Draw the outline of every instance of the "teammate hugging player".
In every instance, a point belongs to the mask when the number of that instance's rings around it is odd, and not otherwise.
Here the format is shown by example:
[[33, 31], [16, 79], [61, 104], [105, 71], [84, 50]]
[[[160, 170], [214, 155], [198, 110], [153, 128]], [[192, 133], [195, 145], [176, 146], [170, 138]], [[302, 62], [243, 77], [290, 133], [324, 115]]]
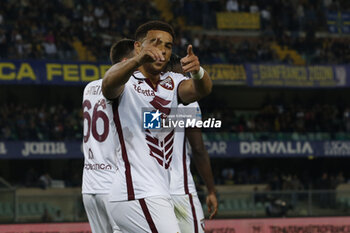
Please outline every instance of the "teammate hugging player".
[[[169, 132], [162, 129], [158, 130], [142, 130], [142, 108], [150, 108], [160, 111], [163, 115], [168, 115], [173, 107], [177, 107], [179, 102], [190, 103], [207, 95], [211, 92], [212, 84], [208, 74], [201, 68], [197, 57], [192, 53], [192, 46], [188, 47], [187, 56], [181, 60], [184, 71], [192, 73], [193, 79], [187, 79], [181, 74], [169, 72], [162, 73], [171, 55], [174, 36], [173, 30], [170, 25], [157, 21], [152, 21], [140, 26], [136, 32], [136, 40], [134, 48], [136, 55], [126, 61], [113, 65], [107, 72], [102, 83], [102, 90], [105, 97], [110, 100], [114, 100], [113, 116], [116, 123], [119, 143], [117, 147], [117, 170], [111, 190], [110, 197], [110, 206], [111, 215], [123, 232], [162, 232], [167, 233], [180, 232], [169, 193], [169, 174], [168, 170], [172, 159], [172, 154], [174, 131]], [[153, 93], [148, 96], [144, 93]]]
[[[84, 121], [84, 137], [83, 141], [84, 161], [82, 192], [83, 196], [83, 201], [90, 225], [93, 233], [113, 233], [121, 232], [107, 211], [108, 199], [109, 192], [116, 169], [115, 162], [116, 150], [118, 141], [116, 129], [113, 117], [113, 111], [111, 102], [102, 95], [102, 79], [88, 83], [84, 90], [83, 99]], [[113, 45], [111, 49], [110, 57], [113, 65], [123, 59], [133, 56], [134, 44], [133, 40], [124, 39]]]

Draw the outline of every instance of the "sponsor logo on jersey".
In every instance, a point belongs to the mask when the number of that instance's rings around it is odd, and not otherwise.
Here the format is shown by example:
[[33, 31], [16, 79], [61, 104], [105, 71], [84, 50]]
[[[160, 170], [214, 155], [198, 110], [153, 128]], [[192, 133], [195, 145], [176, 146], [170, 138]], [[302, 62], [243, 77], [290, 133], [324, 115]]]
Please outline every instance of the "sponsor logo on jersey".
[[169, 75], [168, 77], [160, 82], [159, 85], [168, 90], [173, 90], [174, 88], [174, 83], [171, 77]]
[[142, 89], [139, 85], [133, 84], [134, 89], [136, 92], [145, 96], [155, 96], [155, 94], [154, 90], [148, 89]]
[[84, 169], [89, 170], [112, 170], [112, 166], [108, 164], [100, 163], [102, 164], [90, 164], [86, 163], [88, 164], [84, 164]]

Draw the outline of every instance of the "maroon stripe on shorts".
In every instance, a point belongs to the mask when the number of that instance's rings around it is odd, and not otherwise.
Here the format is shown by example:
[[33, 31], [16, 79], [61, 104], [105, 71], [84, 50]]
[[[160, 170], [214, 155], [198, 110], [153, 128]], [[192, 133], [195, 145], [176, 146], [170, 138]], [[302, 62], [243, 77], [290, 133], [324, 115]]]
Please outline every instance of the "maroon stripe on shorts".
[[190, 203], [192, 212], [194, 227], [194, 232], [197, 233], [198, 233], [198, 222], [195, 209], [193, 201], [192, 194], [188, 194], [189, 196]]
[[139, 202], [141, 206], [143, 212], [145, 216], [147, 222], [150, 228], [152, 233], [158, 233], [158, 232], [152, 218], [147, 206], [147, 205], [144, 199], [139, 199]]
[[122, 156], [125, 166], [125, 170], [126, 182], [127, 186], [128, 200], [135, 200], [135, 196], [134, 191], [131, 174], [130, 165], [127, 153], [124, 139], [121, 125], [120, 121], [120, 117], [119, 115], [117, 101], [113, 104], [113, 119], [116, 126], [117, 131], [120, 143], [121, 144]]
[[185, 194], [189, 194], [188, 179], [187, 171], [186, 156], [186, 135], [184, 132], [183, 152], [183, 156], [182, 157], [183, 163], [183, 167], [184, 183], [184, 188]]

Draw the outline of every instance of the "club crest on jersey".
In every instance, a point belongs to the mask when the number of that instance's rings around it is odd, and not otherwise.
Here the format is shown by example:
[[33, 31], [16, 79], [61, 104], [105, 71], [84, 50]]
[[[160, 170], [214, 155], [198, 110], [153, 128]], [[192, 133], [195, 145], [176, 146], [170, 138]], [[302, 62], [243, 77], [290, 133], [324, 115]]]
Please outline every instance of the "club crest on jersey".
[[173, 80], [169, 75], [167, 78], [163, 80], [159, 83], [160, 85], [161, 86], [166, 89], [169, 90], [173, 90], [174, 88], [174, 84]]

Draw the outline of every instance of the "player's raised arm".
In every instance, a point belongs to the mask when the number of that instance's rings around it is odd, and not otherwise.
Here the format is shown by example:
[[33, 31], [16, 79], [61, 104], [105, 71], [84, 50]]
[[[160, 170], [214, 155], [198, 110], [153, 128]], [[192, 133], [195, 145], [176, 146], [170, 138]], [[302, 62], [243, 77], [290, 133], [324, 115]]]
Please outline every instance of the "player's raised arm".
[[209, 217], [211, 220], [217, 213], [218, 209], [218, 205], [212, 172], [210, 162], [209, 156], [207, 151], [205, 148], [202, 137], [201, 129], [197, 128], [186, 128], [186, 136], [191, 146], [192, 150], [192, 154], [195, 166], [201, 177], [206, 185], [208, 193], [206, 200], [206, 202], [210, 216]]
[[208, 73], [201, 67], [198, 57], [194, 54], [192, 49], [192, 45], [189, 45], [187, 49], [187, 54], [181, 61], [182, 68], [185, 73], [190, 72], [192, 77], [191, 79], [183, 81], [178, 88], [179, 97], [183, 103], [190, 103], [198, 100], [207, 95], [211, 93], [212, 87], [212, 82], [210, 78]]
[[155, 46], [160, 42], [158, 38], [153, 41], [144, 41], [141, 45], [141, 42], [137, 41], [135, 43], [135, 50], [136, 56], [113, 65], [106, 73], [103, 79], [102, 86], [102, 92], [104, 96], [108, 99], [114, 99], [118, 97], [122, 92], [124, 88], [124, 84], [128, 81], [130, 77], [139, 67], [145, 63], [159, 61], [164, 61], [164, 57], [161, 51]]
[[129, 79], [132, 74], [139, 66], [138, 61], [137, 63], [136, 58], [132, 58], [113, 65], [106, 73], [103, 79], [102, 84], [102, 92], [104, 96], [108, 99], [114, 99], [118, 97], [122, 92], [124, 88], [124, 85]]

